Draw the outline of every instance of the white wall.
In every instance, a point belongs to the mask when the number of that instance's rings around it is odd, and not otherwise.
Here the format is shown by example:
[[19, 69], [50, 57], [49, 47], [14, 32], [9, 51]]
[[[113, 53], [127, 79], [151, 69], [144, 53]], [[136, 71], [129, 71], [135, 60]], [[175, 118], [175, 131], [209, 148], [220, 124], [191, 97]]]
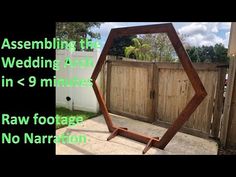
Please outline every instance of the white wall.
[[[61, 61], [60, 62], [60, 70], [56, 71], [56, 77], [59, 78], [74, 78], [72, 77], [84, 78], [89, 79], [97, 62], [99, 56], [99, 52], [98, 51], [90, 52], [78, 52], [78, 51], [71, 53], [69, 51], [65, 50], [57, 50], [56, 53], [56, 59]], [[99, 105], [92, 87], [56, 87], [56, 106], [59, 107], [65, 107], [69, 109], [80, 110], [92, 112], [98, 112], [99, 110]], [[69, 67], [65, 68], [63, 67], [65, 60], [69, 55], [71, 59], [77, 58], [82, 59], [80, 58], [88, 57], [93, 58], [94, 63], [94, 67], [84, 68], [78, 68], [80, 67], [72, 68]], [[71, 97], [71, 101], [68, 102], [66, 99], [67, 96]], [[100, 78], [99, 76], [96, 82], [98, 83], [96, 84], [100, 84]]]

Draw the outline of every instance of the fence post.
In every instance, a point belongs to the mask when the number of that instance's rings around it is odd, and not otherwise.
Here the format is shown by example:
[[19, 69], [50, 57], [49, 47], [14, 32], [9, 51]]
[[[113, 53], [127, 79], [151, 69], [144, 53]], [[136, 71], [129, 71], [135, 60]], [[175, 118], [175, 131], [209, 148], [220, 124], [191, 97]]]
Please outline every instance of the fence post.
[[107, 75], [106, 80], [107, 78], [106, 83], [106, 101], [107, 109], [110, 110], [110, 95], [111, 81], [111, 73], [112, 61], [111, 63], [108, 59], [107, 64]]
[[226, 147], [227, 143], [228, 138], [229, 139], [228, 135], [230, 122], [232, 121], [231, 119], [235, 118], [231, 115], [231, 111], [233, 111], [233, 109], [231, 109], [233, 99], [232, 101], [232, 99], [233, 95], [236, 90], [235, 89], [235, 80], [236, 64], [236, 60], [235, 58], [231, 58], [230, 61], [229, 71], [228, 75], [227, 88], [225, 101], [223, 115], [222, 125], [222, 129], [220, 137], [221, 146]]
[[215, 101], [214, 105], [213, 120], [212, 125], [212, 129], [211, 136], [214, 138], [219, 138], [220, 118], [221, 119], [223, 111], [223, 101], [224, 88], [225, 82], [226, 68], [218, 68], [218, 72], [217, 85]]

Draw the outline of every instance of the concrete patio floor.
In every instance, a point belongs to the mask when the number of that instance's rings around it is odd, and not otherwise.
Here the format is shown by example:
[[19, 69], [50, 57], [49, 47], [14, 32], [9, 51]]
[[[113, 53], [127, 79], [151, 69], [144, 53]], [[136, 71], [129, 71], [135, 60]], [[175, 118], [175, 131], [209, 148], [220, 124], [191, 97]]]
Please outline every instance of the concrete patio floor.
[[[82, 154], [95, 155], [142, 155], [142, 152], [145, 146], [145, 144], [126, 138], [119, 136], [117, 136], [109, 141], [106, 140], [110, 133], [109, 133], [102, 114], [100, 116], [84, 121], [82, 124], [71, 127], [67, 127], [60, 129], [56, 130], [56, 135], [59, 135], [68, 132], [72, 135], [86, 135], [86, 143], [70, 144], [62, 144], [60, 143], [56, 144], [56, 155], [84, 155]], [[218, 150], [217, 144], [214, 140], [200, 138], [184, 133], [178, 132], [174, 138], [169, 143], [164, 150], [162, 150], [155, 148], [151, 148], [145, 155], [169, 155], [173, 154], [186, 155], [216, 155]], [[120, 116], [111, 115], [113, 122], [116, 126], [125, 127], [132, 131], [145, 134], [145, 135], [154, 137], [158, 135], [161, 139], [161, 136], [165, 133], [166, 129], [158, 126], [124, 117]]]

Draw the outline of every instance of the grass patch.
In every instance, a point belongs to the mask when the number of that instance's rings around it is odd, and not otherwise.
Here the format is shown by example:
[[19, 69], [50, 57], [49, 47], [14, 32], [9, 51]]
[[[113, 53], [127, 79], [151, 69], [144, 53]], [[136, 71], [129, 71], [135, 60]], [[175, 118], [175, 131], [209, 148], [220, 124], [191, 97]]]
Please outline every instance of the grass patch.
[[[96, 116], [99, 114], [95, 113], [89, 112], [77, 110], [72, 111], [68, 109], [60, 107], [61, 108], [56, 108], [56, 114], [59, 118], [62, 117], [70, 117], [74, 116], [76, 117], [80, 116], [84, 118], [82, 119], [85, 120]], [[69, 125], [57, 124], [56, 126], [56, 130], [57, 129], [68, 126]]]

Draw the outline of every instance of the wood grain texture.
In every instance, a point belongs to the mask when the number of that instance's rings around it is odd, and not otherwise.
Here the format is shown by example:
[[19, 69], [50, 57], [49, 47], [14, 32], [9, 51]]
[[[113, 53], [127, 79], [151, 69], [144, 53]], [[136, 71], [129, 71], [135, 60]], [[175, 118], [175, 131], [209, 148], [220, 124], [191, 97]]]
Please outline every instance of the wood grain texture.
[[132, 65], [127, 65], [124, 63], [111, 63], [111, 69], [108, 84], [109, 89], [107, 94], [109, 99], [108, 109], [112, 112], [119, 112], [123, 115], [130, 115], [134, 118], [136, 118], [144, 121], [151, 122], [154, 120], [152, 101], [150, 97], [150, 92], [152, 89], [153, 77], [153, 67], [151, 63], [143, 65], [143, 63]]
[[[181, 112], [190, 100], [194, 95], [194, 91], [184, 71], [179, 69], [159, 69], [159, 83], [156, 85], [159, 89], [157, 110], [158, 116], [156, 119], [163, 122], [172, 123], [174, 122], [176, 118]], [[214, 102], [215, 96], [215, 92], [217, 88], [217, 71], [204, 71], [200, 70], [202, 71], [198, 71], [199, 76], [208, 94], [204, 100], [194, 112], [184, 126], [184, 127], [194, 129], [206, 134], [210, 134], [210, 130], [211, 118], [213, 114]]]

